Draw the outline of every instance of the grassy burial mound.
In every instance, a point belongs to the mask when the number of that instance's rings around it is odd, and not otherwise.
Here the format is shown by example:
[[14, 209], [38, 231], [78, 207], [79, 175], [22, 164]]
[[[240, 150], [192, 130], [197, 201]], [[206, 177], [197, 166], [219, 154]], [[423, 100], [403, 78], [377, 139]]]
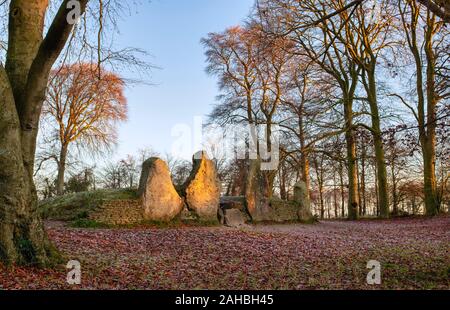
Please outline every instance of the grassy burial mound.
[[279, 199], [266, 197], [261, 189], [264, 182], [259, 165], [254, 165], [255, 161], [249, 162], [243, 197], [220, 197], [220, 183], [213, 161], [207, 158], [205, 152], [198, 152], [193, 159], [193, 169], [182, 190], [178, 193], [173, 184], [167, 164], [159, 158], [151, 158], [144, 162], [138, 190], [100, 190], [66, 195], [40, 202], [40, 211], [43, 218], [47, 219], [71, 222], [75, 226], [84, 227], [134, 226], [145, 224], [171, 225], [180, 223], [207, 226], [221, 224], [232, 227], [238, 227], [248, 223], [269, 222], [283, 223], [288, 222], [313, 222], [313, 218], [310, 212], [309, 198], [301, 184], [297, 184], [294, 190], [295, 196], [293, 201], [284, 201]]
[[[132, 190], [100, 190], [69, 194], [45, 200], [40, 202], [39, 207], [40, 212], [44, 219], [70, 222], [77, 226], [102, 226], [113, 225], [112, 215], [108, 215], [109, 211], [117, 215], [118, 219], [122, 218], [122, 223], [117, 222], [116, 224], [125, 224], [130, 221], [132, 216], [135, 216], [137, 207], [140, 206], [140, 200], [137, 195], [136, 191]], [[131, 210], [135, 211], [127, 214]], [[109, 222], [108, 217], [111, 219]]]

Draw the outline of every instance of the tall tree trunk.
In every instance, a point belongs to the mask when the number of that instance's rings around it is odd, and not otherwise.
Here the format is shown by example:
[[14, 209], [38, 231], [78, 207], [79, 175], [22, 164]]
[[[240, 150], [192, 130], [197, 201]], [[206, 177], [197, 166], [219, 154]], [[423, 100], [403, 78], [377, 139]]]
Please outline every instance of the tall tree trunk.
[[2, 260], [8, 263], [30, 263], [40, 265], [48, 264], [48, 254], [50, 247], [46, 237], [42, 223], [37, 213], [37, 195], [33, 181], [34, 155], [33, 149], [36, 143], [27, 138], [37, 132], [37, 127], [33, 126], [32, 120], [24, 118], [26, 109], [25, 99], [28, 75], [42, 40], [42, 30], [48, 1], [21, 1], [17, 0], [10, 3], [8, 51], [5, 69], [1, 68], [0, 76], [0, 96], [1, 100], [0, 127], [0, 141], [1, 149], [0, 171], [2, 175], [0, 179], [0, 255]]
[[427, 30], [425, 34], [425, 51], [427, 63], [426, 81], [427, 95], [427, 114], [425, 127], [426, 135], [423, 140], [423, 147], [424, 181], [424, 190], [426, 214], [432, 216], [438, 214], [440, 208], [439, 204], [439, 200], [437, 196], [436, 167], [435, 169], [436, 161], [436, 111], [437, 99], [435, 82], [436, 68], [436, 58], [433, 47], [433, 38], [435, 31], [435, 17], [432, 13], [428, 12], [427, 17]]
[[424, 169], [424, 190], [425, 200], [424, 198], [426, 213], [429, 217], [438, 214], [439, 206], [437, 198], [436, 186], [435, 167], [435, 155], [432, 144], [432, 141], [427, 141], [426, 146], [423, 151]]
[[337, 193], [337, 189], [336, 176], [336, 169], [334, 166], [333, 179], [333, 194], [334, 210], [334, 214], [335, 218], [337, 218], [339, 217], [338, 212]]
[[310, 166], [309, 161], [307, 155], [302, 152], [301, 157], [301, 176], [302, 180], [305, 184], [308, 197], [310, 197]]
[[[374, 183], [375, 195], [375, 204], [376, 216], [379, 217], [380, 215], [379, 199], [378, 190], [378, 182], [376, 182]], [[376, 162], [374, 162], [373, 165], [373, 167], [375, 175], [379, 175], [378, 174], [377, 170], [378, 171]]]
[[359, 194], [358, 201], [359, 207], [358, 214], [359, 218], [362, 214], [362, 201], [361, 188], [362, 190], [361, 183], [361, 179], [360, 166], [359, 168], [360, 163], [359, 156], [357, 152], [356, 172], [357, 174], [357, 185]]
[[307, 193], [307, 197], [311, 198], [310, 197], [310, 165], [308, 157], [309, 153], [306, 147], [306, 139], [305, 137], [303, 115], [302, 116], [303, 110], [303, 106], [302, 104], [298, 119], [299, 129], [300, 148], [301, 150], [300, 154], [301, 168], [301, 174], [302, 180], [305, 184]]
[[366, 155], [367, 157], [366, 150], [366, 146], [364, 142], [362, 146], [361, 163], [361, 191], [360, 193], [362, 197], [362, 207], [361, 205], [362, 210], [362, 214], [364, 217], [367, 213], [366, 194], [366, 166], [365, 168], [366, 162]]
[[340, 160], [339, 165], [339, 180], [340, 184], [341, 202], [341, 217], [344, 218], [345, 218], [345, 201], [344, 182], [344, 174], [343, 170], [344, 170], [343, 164]]
[[369, 105], [370, 105], [372, 125], [372, 131], [374, 142], [374, 146], [377, 169], [378, 199], [380, 211], [380, 217], [385, 218], [389, 218], [389, 198], [387, 182], [387, 172], [385, 158], [384, 147], [382, 137], [381, 125], [377, 97], [377, 93], [375, 73], [376, 60], [374, 58], [370, 68], [367, 72], [367, 82], [365, 85], [368, 96]]
[[[67, 23], [68, 1], [63, 1], [43, 40], [45, 14], [48, 7], [48, 0], [11, 0], [9, 10], [8, 45], [5, 68], [0, 63], [0, 259], [8, 263], [30, 264], [44, 266], [54, 262], [58, 255], [49, 242], [37, 210], [37, 195], [33, 180], [34, 161], [40, 114], [44, 98], [50, 70], [65, 44], [74, 26]], [[80, 14], [84, 12], [88, 0], [80, 0], [81, 8]]]
[[344, 114], [346, 125], [347, 130], [345, 136], [346, 140], [347, 156], [348, 182], [348, 218], [351, 220], [356, 220], [358, 217], [358, 188], [357, 183], [356, 160], [356, 146], [355, 135], [353, 125], [353, 117], [352, 104], [350, 99], [344, 97]]
[[279, 176], [280, 194], [280, 198], [283, 200], [287, 200], [288, 198], [286, 184], [287, 183], [286, 180], [287, 179], [286, 172], [284, 165], [280, 167], [279, 172]]
[[57, 184], [56, 183], [57, 191], [57, 195], [60, 195], [59, 196], [64, 194], [64, 180], [66, 164], [68, 149], [68, 145], [64, 142], [61, 147], [59, 159], [58, 163], [58, 167]]
[[393, 157], [391, 165], [391, 169], [392, 189], [392, 201], [393, 209], [392, 213], [395, 217], [396, 216], [399, 214], [398, 202], [397, 189], [397, 180], [395, 174], [395, 157]]
[[47, 238], [40, 218], [37, 211], [37, 196], [33, 181], [27, 169], [22, 155], [20, 122], [16, 111], [13, 93], [4, 70], [0, 70], [0, 186], [0, 259], [8, 264], [14, 263], [25, 264], [32, 264], [42, 266], [47, 265], [51, 262], [50, 258], [56, 253]]
[[326, 203], [327, 207], [327, 215], [328, 217], [326, 218], [331, 219], [331, 199], [327, 199]]
[[[262, 162], [270, 163], [270, 165], [274, 165], [272, 170], [266, 170], [262, 171], [263, 179], [264, 177], [264, 182], [263, 186], [264, 196], [270, 199], [273, 197], [273, 191], [276, 177], [279, 165], [278, 161], [275, 165], [274, 160], [278, 160], [279, 154], [276, 159], [272, 154], [272, 126], [271, 119], [268, 118], [267, 121], [265, 136], [266, 136], [266, 154], [260, 154], [260, 157], [270, 157], [268, 158], [262, 158]], [[275, 152], [279, 152], [276, 149]]]
[[[436, 111], [437, 99], [435, 86], [436, 62], [436, 58], [433, 46], [434, 36], [437, 28], [436, 21], [436, 17], [429, 10], [427, 11], [425, 31], [423, 46], [425, 51], [425, 59], [422, 57], [418, 40], [417, 31], [421, 14], [420, 9], [416, 2], [412, 1], [407, 3], [411, 11], [410, 20], [406, 20], [405, 11], [401, 16], [407, 37], [407, 41], [414, 58], [416, 69], [417, 113], [415, 113], [418, 123], [420, 140], [422, 151], [424, 171], [423, 175], [424, 181], [424, 201], [426, 214], [432, 216], [437, 214], [439, 209], [439, 202], [437, 197], [435, 168], [436, 156], [435, 144], [436, 134]], [[423, 67], [426, 62], [426, 91], [427, 105], [425, 114], [425, 95], [424, 86]]]
[[325, 211], [325, 207], [323, 195], [323, 167], [322, 162], [323, 164], [323, 160], [321, 157], [320, 165], [317, 159], [317, 153], [314, 157], [313, 162], [317, 180], [319, 190], [320, 216], [321, 219], [324, 219]]

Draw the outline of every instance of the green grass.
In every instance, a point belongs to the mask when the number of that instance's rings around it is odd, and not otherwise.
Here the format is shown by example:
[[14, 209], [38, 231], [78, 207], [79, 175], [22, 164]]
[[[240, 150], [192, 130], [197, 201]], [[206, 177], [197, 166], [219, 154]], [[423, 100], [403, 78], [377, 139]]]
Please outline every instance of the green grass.
[[93, 220], [85, 219], [79, 219], [72, 221], [70, 224], [71, 227], [78, 228], [82, 228], [99, 229], [110, 228], [113, 226], [97, 222]]
[[90, 213], [103, 203], [107, 201], [133, 199], [137, 199], [136, 191], [132, 190], [99, 190], [95, 191], [70, 194], [41, 201], [39, 205], [39, 210], [43, 219], [48, 219], [64, 221], [76, 221], [82, 219], [87, 219]]
[[179, 217], [168, 223], [164, 222], [146, 221], [137, 224], [123, 225], [110, 225], [91, 220], [88, 216], [106, 201], [138, 199], [136, 192], [132, 190], [96, 190], [98, 191], [76, 193], [41, 201], [39, 205], [39, 210], [43, 218], [48, 219], [68, 222], [71, 227], [80, 228], [102, 229], [109, 228], [168, 228], [191, 227], [208, 227], [219, 226], [219, 221], [202, 221], [198, 219], [188, 220], [183, 220]]

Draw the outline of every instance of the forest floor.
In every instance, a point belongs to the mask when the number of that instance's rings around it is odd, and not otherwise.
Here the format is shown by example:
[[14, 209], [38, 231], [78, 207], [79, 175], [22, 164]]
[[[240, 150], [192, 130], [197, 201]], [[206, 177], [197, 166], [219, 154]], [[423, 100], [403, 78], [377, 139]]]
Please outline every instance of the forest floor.
[[[0, 266], [0, 289], [446, 289], [450, 289], [449, 275], [450, 271], [450, 216], [431, 218], [412, 218], [388, 220], [365, 220], [356, 222], [340, 221], [326, 221], [313, 225], [290, 224], [286, 225], [259, 225], [238, 229], [219, 227], [150, 228], [130, 229], [81, 229], [68, 227], [56, 222], [47, 222], [47, 230], [50, 238], [62, 252], [67, 261], [74, 259], [81, 262], [82, 281], [80, 286], [71, 286], [66, 283], [67, 270], [62, 266], [55, 269], [42, 269]], [[365, 282], [368, 273], [367, 262], [374, 259], [381, 263], [381, 285], [370, 286]]]

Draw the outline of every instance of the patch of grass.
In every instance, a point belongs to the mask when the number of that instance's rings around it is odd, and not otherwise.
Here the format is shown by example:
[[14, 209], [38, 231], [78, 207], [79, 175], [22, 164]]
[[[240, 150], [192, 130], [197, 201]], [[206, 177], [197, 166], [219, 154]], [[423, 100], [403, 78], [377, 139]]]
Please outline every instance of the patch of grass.
[[317, 215], [315, 215], [311, 217], [310, 218], [305, 220], [306, 219], [303, 219], [296, 221], [297, 223], [306, 224], [310, 225], [319, 223], [319, 219]]
[[45, 249], [50, 261], [49, 262], [49, 267], [56, 268], [58, 267], [56, 266], [63, 264], [65, 261], [61, 252], [59, 252], [59, 251], [53, 243], [48, 243]]
[[85, 210], [81, 212], [77, 215], [78, 220], [79, 219], [88, 219], [89, 217], [89, 212]]
[[[427, 245], [419, 251], [411, 244], [406, 244], [399, 246], [382, 247], [378, 248], [370, 254], [370, 257], [378, 257], [379, 262], [382, 262], [383, 288], [391, 289], [398, 287], [429, 290], [433, 289], [437, 289], [448, 286], [449, 272], [445, 257], [441, 257], [439, 253], [446, 253], [447, 249], [447, 245], [441, 244], [436, 247]], [[427, 252], [431, 254], [422, 255]]]
[[71, 222], [70, 226], [76, 228], [81, 228], [98, 229], [111, 228], [112, 226], [87, 219], [78, 219], [76, 220]]
[[137, 194], [135, 190], [99, 190], [95, 191], [70, 194], [41, 201], [39, 205], [39, 211], [44, 219], [48, 219], [66, 221], [74, 221], [80, 219], [84, 219], [88, 218], [90, 212], [94, 211], [99, 206], [106, 201], [118, 200], [137, 199]]
[[176, 219], [169, 222], [157, 221], [143, 221], [139, 223], [132, 224], [114, 225], [106, 224], [102, 223], [86, 218], [78, 218], [70, 222], [70, 227], [78, 228], [101, 229], [143, 229], [147, 228], [160, 229], [168, 229], [188, 227], [213, 227], [220, 226], [220, 222], [216, 221], [187, 220]]

